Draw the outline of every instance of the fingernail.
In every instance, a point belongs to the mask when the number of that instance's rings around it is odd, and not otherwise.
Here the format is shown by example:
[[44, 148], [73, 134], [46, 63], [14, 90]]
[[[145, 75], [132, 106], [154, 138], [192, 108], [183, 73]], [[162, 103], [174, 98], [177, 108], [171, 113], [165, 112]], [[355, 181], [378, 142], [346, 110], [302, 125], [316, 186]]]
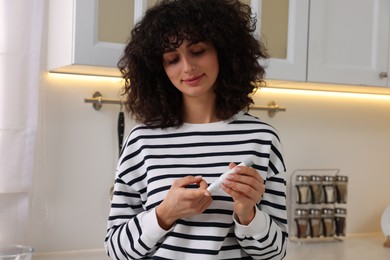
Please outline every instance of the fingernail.
[[197, 179], [202, 179], [202, 176], [200, 175], [194, 177]]
[[234, 179], [234, 174], [231, 174], [227, 175], [226, 179], [231, 179], [229, 180]]
[[239, 167], [235, 167], [234, 170], [235, 174], [236, 173], [240, 172], [241, 168], [242, 167], [237, 166]]
[[207, 191], [203, 193], [205, 194], [204, 195], [208, 197], [210, 197], [210, 195]]
[[231, 182], [229, 180], [225, 179], [223, 183], [227, 185], [229, 185]]

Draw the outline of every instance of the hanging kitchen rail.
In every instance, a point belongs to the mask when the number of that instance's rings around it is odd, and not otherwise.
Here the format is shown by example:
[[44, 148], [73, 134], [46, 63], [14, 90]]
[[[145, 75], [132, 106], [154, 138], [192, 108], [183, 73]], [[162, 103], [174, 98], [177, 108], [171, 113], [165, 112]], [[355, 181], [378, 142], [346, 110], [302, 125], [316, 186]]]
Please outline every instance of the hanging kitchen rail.
[[274, 117], [277, 112], [282, 111], [284, 111], [283, 112], [287, 110], [285, 107], [280, 107], [277, 103], [276, 105], [275, 101], [270, 101], [267, 106], [262, 106], [254, 105], [250, 106], [250, 109], [257, 110], [267, 110], [268, 112], [269, 117]]
[[[84, 98], [84, 102], [87, 103], [92, 103], [93, 108], [97, 111], [101, 109], [103, 104], [115, 104], [124, 105], [125, 101], [126, 100], [120, 99], [115, 99], [103, 98], [103, 97], [100, 92], [98, 92], [98, 91], [94, 93], [92, 98]], [[262, 106], [254, 105], [250, 106], [250, 109], [257, 110], [264, 110], [268, 111], [268, 116], [272, 117], [278, 112], [282, 111], [286, 111], [286, 107], [281, 107], [273, 101], [270, 101], [267, 106]]]
[[100, 110], [103, 104], [113, 104], [124, 105], [125, 100], [121, 99], [113, 99], [103, 98], [103, 97], [100, 92], [98, 92], [98, 91], [94, 93], [92, 98], [84, 98], [84, 102], [87, 103], [92, 103], [93, 108], [98, 111], [99, 110]]

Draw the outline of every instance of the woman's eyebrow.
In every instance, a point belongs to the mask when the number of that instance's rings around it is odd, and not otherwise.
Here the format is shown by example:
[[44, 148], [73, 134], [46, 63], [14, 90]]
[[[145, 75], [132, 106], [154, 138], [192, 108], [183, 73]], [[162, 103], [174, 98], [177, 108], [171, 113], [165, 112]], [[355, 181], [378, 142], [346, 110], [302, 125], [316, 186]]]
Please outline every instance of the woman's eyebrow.
[[175, 52], [177, 50], [174, 48], [168, 48], [164, 50], [163, 53], [164, 54]]
[[[174, 52], [175, 52], [177, 48], [171, 47], [170, 48], [166, 48], [163, 52], [163, 54]], [[187, 48], [197, 44], [201, 42], [199, 41], [194, 41], [186, 43], [186, 46]]]

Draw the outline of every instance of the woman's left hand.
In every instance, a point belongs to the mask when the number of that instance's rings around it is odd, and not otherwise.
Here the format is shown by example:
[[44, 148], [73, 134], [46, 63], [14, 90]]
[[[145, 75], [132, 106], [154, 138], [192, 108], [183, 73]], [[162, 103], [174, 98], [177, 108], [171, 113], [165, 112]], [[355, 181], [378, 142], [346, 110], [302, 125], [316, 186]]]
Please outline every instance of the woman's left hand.
[[[235, 173], [228, 175], [222, 185], [222, 189], [232, 197], [234, 201], [234, 211], [241, 225], [248, 225], [253, 219], [255, 215], [255, 210], [256, 204], [260, 202], [265, 191], [264, 181], [260, 174], [253, 168], [244, 166], [240, 166], [235, 169]], [[230, 169], [236, 166], [233, 162], [229, 164]]]

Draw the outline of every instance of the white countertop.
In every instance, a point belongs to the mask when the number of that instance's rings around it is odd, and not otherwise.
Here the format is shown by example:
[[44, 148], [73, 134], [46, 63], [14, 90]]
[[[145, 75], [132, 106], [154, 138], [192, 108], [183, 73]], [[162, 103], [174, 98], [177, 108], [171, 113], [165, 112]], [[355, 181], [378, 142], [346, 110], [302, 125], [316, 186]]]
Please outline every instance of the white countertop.
[[37, 253], [33, 255], [32, 259], [35, 260], [107, 260], [109, 259], [104, 250], [105, 249], [98, 249], [94, 250], [83, 250], [75, 251], [59, 252], [41, 253], [37, 252]]
[[[383, 245], [385, 241], [385, 237], [381, 234], [375, 234], [371, 235], [358, 235], [348, 236], [342, 239], [342, 241], [330, 242], [321, 242], [299, 243], [290, 241], [286, 258], [286, 260], [309, 260], [313, 259], [320, 260], [358, 260], [362, 259], [375, 260], [390, 260], [390, 248], [385, 248]], [[33, 260], [107, 260], [108, 258], [103, 249], [99, 249], [95, 250], [88, 250], [67, 252], [47, 253], [37, 253], [33, 256]]]
[[285, 259], [288, 260], [306, 260], [310, 259], [323, 260], [358, 260], [362, 259], [373, 260], [390, 260], [390, 248], [385, 248], [383, 245], [386, 239], [382, 234], [374, 234], [372, 235], [352, 235], [341, 239], [341, 241], [304, 243], [299, 243], [290, 241], [289, 243], [287, 255]]

